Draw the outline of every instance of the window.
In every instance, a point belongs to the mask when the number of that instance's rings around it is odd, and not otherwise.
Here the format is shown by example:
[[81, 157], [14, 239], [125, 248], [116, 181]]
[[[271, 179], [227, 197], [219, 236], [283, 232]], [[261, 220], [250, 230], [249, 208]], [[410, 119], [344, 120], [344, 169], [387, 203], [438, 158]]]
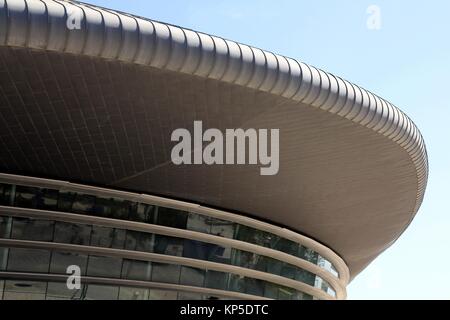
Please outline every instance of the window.
[[211, 270], [207, 270], [205, 280], [205, 287], [215, 289], [223, 290], [227, 290], [228, 284], [228, 280], [229, 274], [222, 272]]
[[148, 300], [149, 296], [149, 289], [142, 288], [124, 287], [120, 287], [119, 294], [119, 300]]
[[208, 223], [208, 219], [206, 216], [193, 213], [188, 213], [187, 225], [186, 229], [199, 232], [209, 234], [211, 230], [211, 225], [212, 224]]
[[3, 300], [45, 300], [46, 285], [47, 286], [46, 282], [27, 281], [13, 280], [6, 280], [4, 286], [4, 293]]
[[150, 292], [149, 300], [177, 300], [177, 293], [176, 291], [164, 290], [151, 289]]
[[104, 217], [119, 219], [128, 219], [129, 213], [131, 207], [131, 203], [132, 202], [120, 199], [112, 198], [97, 197], [95, 201], [94, 212], [93, 210], [94, 215]]
[[106, 227], [94, 226], [92, 227], [91, 244], [89, 245], [93, 246], [110, 248], [123, 249], [125, 242], [126, 231], [121, 229], [117, 229]]
[[72, 207], [70, 211], [76, 213], [89, 214], [93, 214], [94, 212], [95, 200], [95, 196], [83, 194], [76, 194], [75, 198], [73, 202]]
[[121, 274], [122, 279], [136, 280], [149, 281], [151, 278], [152, 266], [151, 262], [134, 260], [124, 259], [122, 269], [122, 276]]
[[4, 248], [0, 247], [0, 270], [6, 270], [8, 255], [8, 248]]
[[139, 222], [143, 222], [147, 223], [152, 224], [155, 222], [155, 215], [156, 207], [152, 205], [145, 204], [139, 203], [135, 209], [130, 211], [130, 220]]
[[81, 285], [80, 289], [73, 289], [75, 290], [68, 289], [67, 284], [64, 282], [59, 283], [55, 282], [49, 282], [47, 286], [47, 292], [46, 299], [49, 300], [79, 300], [81, 297], [82, 293], [84, 289], [84, 285]]
[[77, 253], [69, 252], [64, 252], [54, 251], [52, 254], [50, 266], [50, 273], [63, 274], [67, 274], [67, 270], [68, 266], [75, 265], [79, 266], [81, 270], [81, 276], [86, 274], [87, 259], [88, 259], [87, 255]]
[[4, 217], [0, 216], [0, 238], [9, 238], [10, 236], [10, 231], [11, 227], [12, 219], [11, 217]]
[[178, 300], [203, 300], [203, 295], [198, 293], [186, 292], [179, 292], [178, 295]]
[[60, 211], [67, 212], [71, 212], [73, 203], [76, 197], [76, 193], [61, 190], [59, 191], [58, 206], [58, 210]]
[[135, 231], [127, 230], [126, 233], [126, 242], [125, 249], [146, 252], [153, 252], [154, 241], [153, 234]]
[[56, 222], [55, 227], [55, 234], [54, 241], [58, 243], [64, 243], [80, 245], [89, 245], [90, 241], [92, 227], [88, 225], [68, 223], [64, 222]]
[[13, 239], [25, 240], [42, 241], [52, 241], [53, 239], [54, 228], [55, 222], [48, 220], [42, 220], [23, 218], [14, 218], [13, 221], [12, 235], [11, 235]]
[[180, 279], [180, 284], [190, 286], [202, 287], [204, 286], [205, 276], [205, 270], [200, 269], [196, 268], [182, 266], [181, 270]]
[[237, 225], [236, 224], [232, 222], [214, 218], [210, 217], [208, 217], [206, 221], [207, 223], [211, 225], [211, 229], [210, 233], [214, 235], [220, 236], [226, 238], [233, 239], [235, 231]]
[[99, 277], [120, 278], [120, 275], [122, 263], [122, 259], [120, 258], [99, 256], [94, 255], [90, 255], [88, 261], [88, 269], [87, 274], [88, 276]]
[[170, 264], [158, 263], [154, 262], [153, 264], [152, 262], [152, 281], [155, 282], [169, 283], [173, 283], [177, 284], [179, 282], [180, 274], [180, 265], [174, 265]]
[[90, 300], [117, 300], [118, 298], [119, 291], [119, 287], [115, 286], [97, 285], [92, 284], [88, 284], [87, 286], [86, 284], [86, 292], [85, 299]]
[[182, 256], [183, 252], [183, 239], [172, 237], [165, 236], [161, 235], [155, 235], [155, 239], [154, 252], [157, 253], [176, 256]]
[[186, 212], [170, 208], [160, 207], [158, 207], [157, 220], [157, 224], [160, 225], [176, 228], [182, 229], [186, 229], [188, 213]]
[[12, 201], [12, 190], [13, 186], [12, 185], [4, 184], [0, 184], [0, 205], [5, 205], [7, 206], [11, 205]]
[[7, 270], [9, 271], [26, 272], [47, 273], [49, 269], [50, 256], [50, 252], [45, 250], [32, 249], [10, 248], [9, 250], [9, 254]]

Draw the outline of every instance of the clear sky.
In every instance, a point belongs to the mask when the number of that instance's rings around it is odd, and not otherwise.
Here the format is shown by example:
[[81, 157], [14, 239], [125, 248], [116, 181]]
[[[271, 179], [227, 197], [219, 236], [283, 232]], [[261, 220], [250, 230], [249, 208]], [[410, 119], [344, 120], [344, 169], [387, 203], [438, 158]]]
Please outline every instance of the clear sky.
[[[348, 286], [348, 299], [450, 299], [450, 214], [449, 210], [450, 186], [450, 98], [450, 0], [413, 1], [403, 0], [392, 1], [386, 0], [318, 0], [314, 1], [300, 0], [163, 0], [86, 0], [91, 3], [178, 25], [244, 43], [294, 58], [340, 76], [365, 88], [392, 102], [408, 114], [421, 130], [427, 146], [430, 165], [430, 175], [424, 202], [415, 219], [399, 240], [381, 255]], [[381, 28], [377, 30], [367, 28], [367, 19], [372, 16], [366, 11], [371, 4], [380, 9]]]

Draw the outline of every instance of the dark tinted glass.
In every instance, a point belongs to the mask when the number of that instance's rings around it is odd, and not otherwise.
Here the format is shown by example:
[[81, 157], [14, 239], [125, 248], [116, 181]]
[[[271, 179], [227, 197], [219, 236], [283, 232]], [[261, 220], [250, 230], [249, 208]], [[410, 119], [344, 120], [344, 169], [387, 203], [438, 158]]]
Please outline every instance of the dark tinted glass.
[[28, 272], [47, 273], [49, 269], [50, 257], [50, 252], [45, 250], [32, 249], [10, 248], [9, 251], [7, 271]]
[[42, 220], [23, 218], [13, 218], [13, 225], [11, 237], [14, 239], [24, 240], [43, 241], [53, 241], [54, 228], [55, 222], [48, 220]]
[[151, 279], [152, 266], [151, 262], [144, 261], [140, 261], [124, 259], [122, 270], [122, 278], [125, 279], [135, 280], [150, 281]]
[[177, 210], [175, 209], [162, 207], [158, 207], [157, 222], [158, 225], [162, 225], [181, 229], [186, 229], [188, 213], [184, 211]]
[[120, 278], [121, 267], [122, 265], [122, 260], [121, 258], [90, 255], [89, 258], [88, 263], [87, 276], [100, 277]]
[[88, 225], [68, 223], [64, 222], [56, 222], [55, 227], [55, 235], [54, 242], [73, 244], [80, 245], [89, 245], [91, 235], [92, 227]]

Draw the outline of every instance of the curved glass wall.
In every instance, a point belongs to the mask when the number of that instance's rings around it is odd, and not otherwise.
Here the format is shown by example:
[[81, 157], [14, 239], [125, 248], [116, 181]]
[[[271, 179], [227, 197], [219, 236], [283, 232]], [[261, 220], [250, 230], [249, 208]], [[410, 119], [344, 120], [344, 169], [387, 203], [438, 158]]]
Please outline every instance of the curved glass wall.
[[[317, 275], [294, 265], [266, 256], [232, 247], [223, 246], [195, 240], [159, 234], [98, 225], [94, 221], [87, 224], [35, 218], [13, 217], [4, 211], [0, 217], [0, 238], [67, 244], [153, 253], [206, 261], [245, 268], [279, 276], [306, 284], [323, 291], [331, 297], [336, 297], [336, 292], [329, 283]], [[0, 183], [0, 205], [6, 206], [71, 213], [120, 220], [132, 221], [193, 231], [249, 243], [285, 253], [310, 262], [329, 272], [335, 277], [339, 276], [332, 263], [313, 250], [298, 243], [271, 233], [231, 221], [224, 220], [198, 213], [116, 197], [102, 196], [74, 191], [70, 186], [52, 189], [15, 184]], [[91, 277], [147, 281], [223, 290], [276, 299], [312, 299], [311, 295], [271, 282], [245, 277], [241, 275], [172, 264], [133, 260], [123, 258], [78, 254], [74, 252], [62, 253], [54, 250], [7, 248], [0, 248], [0, 272], [27, 272], [49, 274], [65, 274], [64, 266], [72, 264], [85, 266], [83, 275]], [[170, 291], [173, 299], [190, 293]], [[118, 295], [115, 299], [120, 298], [120, 286], [116, 286]], [[152, 289], [146, 289], [148, 298]], [[26, 255], [29, 263], [23, 263]], [[72, 258], [76, 263], [69, 263]], [[58, 219], [64, 220], [63, 215]]]
[[[127, 286], [117, 286], [101, 284], [81, 284], [80, 289], [74, 290], [69, 290], [64, 282], [46, 281], [8, 280], [0, 280], [0, 300], [207, 300], [228, 299], [235, 299], [232, 297], [219, 297], [213, 294], [205, 294], [194, 292], [172, 290], [168, 290], [157, 288], [147, 288]], [[278, 291], [273, 289], [272, 293], [280, 299], [288, 299], [294, 296], [289, 288], [279, 288]], [[303, 296], [304, 301], [307, 297]]]
[[[193, 240], [124, 229], [40, 219], [0, 216], [0, 238], [9, 238], [17, 240], [25, 240], [51, 242], [117, 249], [121, 249], [176, 256], [237, 266], [254, 270], [270, 273], [305, 283], [318, 288], [335, 297], [335, 292], [327, 282], [315, 274], [285, 262], [251, 252], [204, 242]], [[117, 265], [109, 265], [116, 269], [121, 267]], [[173, 277], [168, 272], [168, 278]], [[17, 270], [10, 270], [6, 268], [7, 271], [19, 271]]]
[[211, 217], [196, 213], [111, 197], [103, 197], [71, 191], [6, 184], [0, 183], [0, 205], [12, 205], [18, 207], [67, 212], [117, 219], [147, 223], [195, 231], [251, 243], [287, 253], [315, 264], [338, 277], [338, 273], [332, 263], [313, 250], [290, 240], [268, 232], [232, 222]]

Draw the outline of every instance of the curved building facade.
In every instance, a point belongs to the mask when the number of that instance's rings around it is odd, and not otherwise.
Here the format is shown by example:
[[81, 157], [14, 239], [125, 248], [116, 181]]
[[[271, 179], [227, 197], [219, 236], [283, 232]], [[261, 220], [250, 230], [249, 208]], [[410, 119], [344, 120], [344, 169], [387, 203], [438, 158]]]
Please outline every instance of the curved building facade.
[[[346, 284], [400, 236], [418, 211], [424, 195], [428, 171], [426, 148], [418, 129], [408, 117], [389, 102], [352, 83], [298, 61], [232, 41], [132, 15], [73, 1], [41, 0], [0, 0], [0, 299], [247, 299], [330, 300], [346, 298]], [[199, 119], [207, 127], [225, 131], [229, 128], [279, 129], [279, 171], [265, 177], [255, 165], [176, 164], [171, 161], [172, 131], [190, 127]], [[67, 286], [69, 268], [76, 266], [80, 270], [81, 287], [74, 289]]]

